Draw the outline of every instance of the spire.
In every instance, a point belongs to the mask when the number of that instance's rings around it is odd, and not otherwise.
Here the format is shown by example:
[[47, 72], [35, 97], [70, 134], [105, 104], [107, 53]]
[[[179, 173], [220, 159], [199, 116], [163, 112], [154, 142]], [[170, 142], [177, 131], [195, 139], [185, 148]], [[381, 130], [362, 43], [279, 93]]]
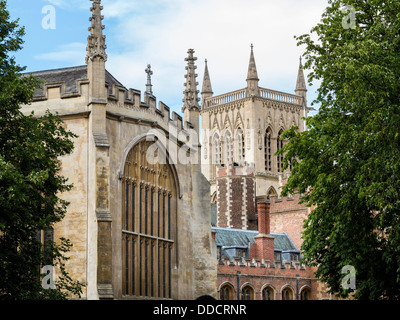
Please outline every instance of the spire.
[[300, 56], [300, 61], [298, 75], [297, 80], [296, 87], [295, 91], [307, 91], [305, 79], [303, 69], [302, 63], [302, 59]]
[[295, 91], [296, 95], [302, 96], [304, 99], [306, 105], [307, 103], [307, 89], [304, 75], [302, 63], [302, 59], [300, 56], [300, 60], [298, 74]]
[[146, 69], [145, 70], [146, 74], [147, 72], [147, 80], [146, 89], [145, 93], [151, 95], [153, 94], [152, 90], [151, 77], [153, 75], [153, 71], [151, 70], [151, 66], [152, 65], [148, 64]]
[[207, 58], [205, 61], [205, 68], [203, 80], [202, 90], [201, 95], [202, 93], [203, 100], [208, 97], [212, 96], [213, 94], [210, 77], [207, 64]]
[[186, 88], [184, 92], [184, 96], [183, 103], [184, 101], [183, 112], [186, 108], [189, 110], [195, 109], [200, 110], [200, 107], [198, 103], [201, 100], [198, 97], [199, 90], [197, 88], [198, 83], [196, 80], [197, 75], [195, 72], [198, 66], [195, 66], [195, 62], [198, 58], [193, 56], [195, 51], [192, 49], [188, 49], [188, 57], [184, 60], [188, 62], [186, 67], [187, 73], [185, 76], [186, 80], [185, 84], [184, 84]]
[[254, 47], [252, 43], [251, 46], [251, 52], [249, 64], [247, 79], [246, 79], [247, 81], [252, 80], [260, 81], [259, 80], [254, 56], [253, 47]]
[[99, 57], [99, 58], [104, 60], [104, 62], [107, 61], [107, 55], [105, 51], [106, 47], [105, 40], [106, 37], [103, 34], [104, 25], [102, 25], [102, 21], [105, 17], [101, 15], [101, 11], [103, 8], [101, 5], [101, 0], [90, 0], [94, 2], [93, 3], [91, 8], [92, 16], [88, 19], [91, 21], [91, 25], [88, 30], [90, 31], [90, 35], [88, 37], [86, 64], [90, 60], [94, 60], [95, 57]]
[[251, 44], [251, 51], [249, 63], [247, 79], [246, 78], [247, 83], [247, 87], [246, 94], [249, 96], [257, 96], [260, 94], [258, 84], [259, 80], [254, 56], [253, 48], [253, 44]]

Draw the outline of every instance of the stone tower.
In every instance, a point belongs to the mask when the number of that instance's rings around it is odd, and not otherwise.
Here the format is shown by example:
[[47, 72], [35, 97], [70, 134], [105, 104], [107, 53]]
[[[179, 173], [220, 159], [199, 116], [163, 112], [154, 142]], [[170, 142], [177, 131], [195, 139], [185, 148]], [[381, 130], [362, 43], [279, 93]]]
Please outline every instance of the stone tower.
[[213, 95], [208, 65], [205, 69], [202, 94], [202, 168], [204, 174], [211, 183], [211, 198], [215, 203], [217, 192], [217, 176], [218, 168], [221, 164], [226, 166], [232, 164], [239, 166], [253, 165], [254, 169], [254, 175], [256, 187], [256, 196], [263, 196], [280, 195], [280, 182], [290, 170], [283, 171], [283, 157], [274, 155], [277, 151], [282, 148], [285, 142], [280, 139], [283, 132], [293, 126], [298, 126], [300, 131], [304, 130], [305, 124], [302, 118], [306, 116], [308, 111], [306, 96], [307, 91], [301, 63], [298, 72], [298, 78], [294, 94], [263, 88], [259, 84], [260, 80], [257, 70], [253, 44], [251, 45], [250, 56], [247, 72], [247, 87], [220, 95]]

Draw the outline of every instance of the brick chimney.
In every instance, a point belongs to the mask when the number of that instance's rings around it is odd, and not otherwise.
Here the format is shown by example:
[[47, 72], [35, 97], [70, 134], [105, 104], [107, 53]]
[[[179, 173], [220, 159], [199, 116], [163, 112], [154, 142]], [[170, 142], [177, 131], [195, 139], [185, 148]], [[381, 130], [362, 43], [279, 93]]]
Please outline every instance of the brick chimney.
[[270, 260], [271, 262], [274, 261], [274, 237], [270, 235], [270, 205], [269, 200], [263, 199], [262, 200], [258, 199], [257, 203], [258, 219], [258, 228], [259, 234], [255, 238], [255, 242], [253, 252], [255, 258], [262, 259]]

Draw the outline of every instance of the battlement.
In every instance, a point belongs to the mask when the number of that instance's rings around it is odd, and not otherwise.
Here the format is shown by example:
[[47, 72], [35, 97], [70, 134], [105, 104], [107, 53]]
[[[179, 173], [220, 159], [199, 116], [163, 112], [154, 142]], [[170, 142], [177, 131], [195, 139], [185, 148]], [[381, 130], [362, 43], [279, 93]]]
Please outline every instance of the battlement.
[[221, 271], [223, 270], [227, 271], [231, 269], [232, 272], [236, 270], [244, 270], [248, 269], [250, 273], [254, 273], [254, 268], [267, 269], [271, 269], [301, 271], [310, 271], [311, 269], [298, 261], [269, 261], [271, 260], [253, 258], [253, 259], [241, 257], [234, 257], [230, 259], [228, 257], [224, 257], [224, 259], [219, 260], [218, 265]]
[[[115, 109], [122, 109], [140, 112], [156, 116], [161, 123], [175, 126], [177, 131], [181, 131], [195, 129], [192, 123], [183, 120], [182, 116], [173, 111], [171, 115], [170, 108], [160, 100], [158, 104], [155, 96], [146, 92], [143, 93], [139, 90], [125, 87], [106, 70], [106, 79], [107, 105]], [[86, 100], [89, 95], [89, 81], [87, 78], [87, 65], [74, 67], [41, 71], [31, 73], [31, 75], [44, 81], [41, 88], [34, 91], [33, 102], [44, 102], [49, 100], [82, 99]], [[27, 77], [28, 73], [22, 75]]]

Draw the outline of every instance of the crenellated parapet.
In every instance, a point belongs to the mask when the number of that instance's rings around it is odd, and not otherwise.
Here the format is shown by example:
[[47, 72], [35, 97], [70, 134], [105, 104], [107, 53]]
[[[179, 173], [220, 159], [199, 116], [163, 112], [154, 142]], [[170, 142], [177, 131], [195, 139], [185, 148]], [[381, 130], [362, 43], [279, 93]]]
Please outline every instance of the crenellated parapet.
[[277, 270], [290, 270], [298, 272], [310, 272], [311, 268], [303, 264], [298, 261], [285, 261], [287, 260], [279, 261], [253, 258], [253, 259], [241, 257], [233, 257], [231, 258], [227, 257], [222, 258], [218, 262], [219, 271], [230, 271], [234, 273], [238, 270], [240, 270], [243, 272], [247, 270], [249, 274], [254, 273], [254, 269]]

